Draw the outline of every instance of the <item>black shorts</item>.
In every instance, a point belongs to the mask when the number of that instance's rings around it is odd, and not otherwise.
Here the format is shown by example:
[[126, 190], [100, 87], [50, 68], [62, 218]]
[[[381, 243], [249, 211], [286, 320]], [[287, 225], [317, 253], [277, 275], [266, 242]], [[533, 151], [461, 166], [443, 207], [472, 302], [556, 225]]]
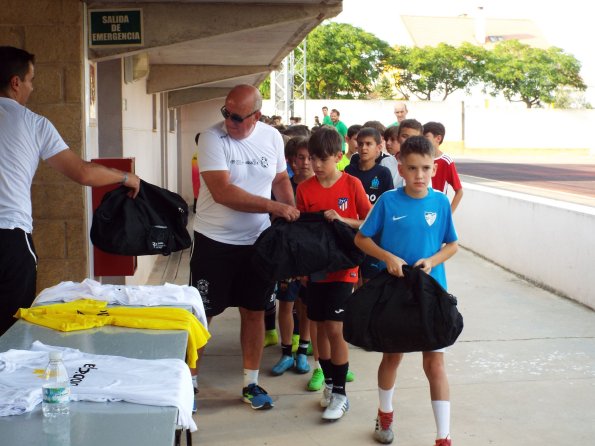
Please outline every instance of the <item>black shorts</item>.
[[37, 259], [31, 235], [20, 229], [0, 229], [0, 336], [17, 321], [13, 316], [19, 308], [29, 308], [35, 298], [36, 292], [36, 277]]
[[346, 282], [309, 282], [307, 288], [307, 314], [309, 319], [315, 321], [320, 322], [328, 320], [337, 321], [343, 321], [344, 313], [344, 306], [353, 291], [354, 284]]
[[194, 240], [190, 265], [190, 285], [196, 287], [201, 295], [207, 317], [212, 317], [222, 313], [227, 307], [241, 307], [253, 311], [264, 311], [274, 289], [274, 283], [262, 278], [252, 266], [251, 260], [254, 249], [252, 245], [231, 245], [215, 241], [194, 231]]

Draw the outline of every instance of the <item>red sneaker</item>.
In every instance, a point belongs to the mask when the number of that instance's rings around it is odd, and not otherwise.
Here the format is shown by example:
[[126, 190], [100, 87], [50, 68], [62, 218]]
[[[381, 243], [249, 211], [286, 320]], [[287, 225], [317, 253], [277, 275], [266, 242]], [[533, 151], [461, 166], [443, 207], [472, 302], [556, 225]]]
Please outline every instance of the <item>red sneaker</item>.
[[435, 442], [435, 446], [451, 446], [451, 439], [447, 438], [442, 438], [444, 439], [437, 439]]
[[377, 442], [384, 444], [391, 444], [394, 438], [394, 434], [392, 430], [393, 418], [394, 412], [387, 413], [381, 412], [379, 409], [376, 421], [375, 429], [373, 437]]

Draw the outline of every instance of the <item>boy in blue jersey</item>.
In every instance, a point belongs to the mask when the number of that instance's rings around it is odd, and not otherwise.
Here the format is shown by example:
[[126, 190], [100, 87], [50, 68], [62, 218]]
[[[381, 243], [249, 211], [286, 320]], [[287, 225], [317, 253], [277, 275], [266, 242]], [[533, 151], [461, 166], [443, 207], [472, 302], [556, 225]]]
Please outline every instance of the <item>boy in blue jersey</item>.
[[[431, 180], [436, 171], [433, 146], [423, 136], [411, 136], [401, 146], [399, 172], [405, 181], [405, 186], [384, 193], [375, 204], [355, 238], [356, 245], [367, 254], [381, 260], [389, 273], [401, 277], [403, 276], [402, 266], [407, 264], [417, 266], [433, 277], [446, 289], [446, 277], [443, 263], [457, 252], [458, 246], [449, 201], [444, 195], [431, 189]], [[450, 446], [450, 403], [449, 386], [444, 363], [444, 349], [423, 353], [423, 368], [429, 382], [431, 401], [437, 427], [436, 446]], [[393, 414], [392, 399], [398, 366], [403, 358], [403, 353], [384, 353], [378, 371], [379, 408], [374, 435], [376, 441], [386, 444], [391, 443], [394, 437], [392, 430]]]

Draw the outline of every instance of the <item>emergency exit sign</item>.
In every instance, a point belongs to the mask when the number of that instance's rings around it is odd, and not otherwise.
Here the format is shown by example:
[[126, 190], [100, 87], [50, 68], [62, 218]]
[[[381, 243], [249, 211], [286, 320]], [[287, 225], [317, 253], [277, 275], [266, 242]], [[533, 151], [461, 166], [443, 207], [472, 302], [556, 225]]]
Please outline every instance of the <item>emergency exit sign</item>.
[[122, 46], [143, 46], [142, 16], [142, 9], [128, 9], [124, 10], [89, 10], [89, 47]]

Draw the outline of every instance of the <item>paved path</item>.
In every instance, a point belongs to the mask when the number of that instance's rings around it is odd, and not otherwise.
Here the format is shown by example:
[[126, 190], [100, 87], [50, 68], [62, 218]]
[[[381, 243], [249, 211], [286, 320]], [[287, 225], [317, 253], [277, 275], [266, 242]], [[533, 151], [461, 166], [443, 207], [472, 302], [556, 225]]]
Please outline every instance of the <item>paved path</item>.
[[[459, 298], [459, 307], [465, 319], [465, 328], [458, 342], [447, 351], [446, 362], [451, 385], [453, 446], [503, 445], [510, 446], [574, 445], [592, 444], [595, 433], [595, 312], [587, 308], [539, 289], [462, 248], [447, 264], [450, 291]], [[242, 383], [237, 309], [227, 309], [211, 326], [213, 337], [209, 344], [200, 375], [199, 413], [195, 416], [200, 430], [193, 435], [194, 445], [326, 445], [373, 445], [372, 433], [377, 405], [376, 372], [381, 355], [350, 348], [350, 363], [357, 380], [347, 386], [351, 409], [342, 420], [331, 424], [320, 421], [319, 392], [306, 392], [305, 387], [308, 377], [289, 372], [278, 378], [267, 374], [280, 355], [280, 347], [265, 348], [260, 383], [275, 397], [276, 407], [268, 412], [253, 411], [239, 399]], [[432, 446], [435, 431], [427, 383], [421, 368], [421, 354], [407, 354], [400, 369], [394, 402], [397, 416], [395, 446]], [[184, 284], [187, 279], [187, 262], [171, 257], [158, 263], [152, 278], [163, 277], [163, 271], [175, 269], [174, 282]]]

